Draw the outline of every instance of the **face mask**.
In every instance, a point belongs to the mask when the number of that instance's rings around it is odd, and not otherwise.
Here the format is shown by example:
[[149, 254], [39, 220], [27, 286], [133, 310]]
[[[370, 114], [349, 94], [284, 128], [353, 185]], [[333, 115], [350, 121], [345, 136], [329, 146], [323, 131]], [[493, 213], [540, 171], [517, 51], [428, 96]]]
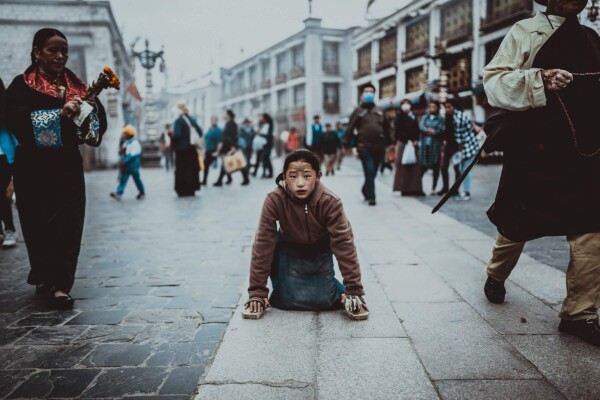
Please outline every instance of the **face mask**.
[[364, 94], [363, 92], [362, 98], [363, 102], [368, 103], [373, 103], [375, 98], [374, 93], [370, 92], [365, 92]]
[[411, 105], [407, 104], [403, 104], [401, 107], [401, 110], [406, 113], [409, 113], [407, 112], [411, 111]]

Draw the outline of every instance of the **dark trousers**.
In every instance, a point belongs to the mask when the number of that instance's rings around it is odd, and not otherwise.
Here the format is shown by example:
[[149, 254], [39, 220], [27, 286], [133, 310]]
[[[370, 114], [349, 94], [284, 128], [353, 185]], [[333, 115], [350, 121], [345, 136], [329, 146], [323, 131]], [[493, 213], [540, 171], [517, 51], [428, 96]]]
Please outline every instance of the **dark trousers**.
[[[221, 184], [223, 179], [227, 174], [227, 183], [230, 183], [232, 180], [231, 174], [226, 172], [224, 165], [223, 165], [221, 169], [219, 177], [217, 182]], [[242, 173], [243, 178], [243, 182], [248, 182], [249, 180], [248, 167], [244, 168], [239, 171]]]
[[271, 161], [271, 159], [272, 145], [266, 145], [263, 150], [262, 152], [263, 170], [263, 176], [270, 177], [274, 176], [273, 175], [273, 167]]
[[[455, 150], [445, 150], [444, 152], [443, 159], [441, 167], [441, 171], [443, 183], [443, 187], [442, 192], [446, 192], [450, 189], [449, 176], [449, 167], [451, 163], [451, 159], [453, 154], [454, 154]], [[455, 173], [455, 182], [460, 176], [460, 170], [458, 165], [452, 165]]]
[[[253, 177], [257, 175], [257, 172], [261, 162], [263, 161], [262, 158], [263, 152], [264, 151], [260, 150], [256, 152], [256, 162], [254, 165], [254, 170], [252, 173]], [[264, 165], [263, 167], [263, 175], [264, 173]]]
[[375, 179], [380, 165], [382, 161], [382, 155], [380, 151], [370, 151], [363, 149], [358, 149], [358, 153], [362, 164], [365, 178], [364, 184], [362, 188], [362, 193], [366, 200], [375, 200], [376, 197], [375, 192]]
[[4, 223], [4, 228], [7, 230], [15, 231], [14, 220], [13, 220], [11, 200], [7, 198], [6, 194], [8, 186], [11, 180], [12, 176], [11, 166], [8, 162], [6, 155], [1, 155], [0, 158], [0, 234], [2, 231], [2, 223]]
[[423, 166], [422, 169], [422, 176], [424, 176], [426, 172], [430, 169], [432, 169], [433, 174], [433, 178], [432, 191], [435, 191], [437, 187], [438, 182], [440, 173], [440, 166], [439, 164], [434, 166], [429, 167]]
[[217, 157], [214, 156], [212, 151], [206, 151], [205, 153], [204, 166], [204, 171], [202, 184], [205, 185], [207, 184], [207, 180], [210, 168], [215, 161], [216, 163]]

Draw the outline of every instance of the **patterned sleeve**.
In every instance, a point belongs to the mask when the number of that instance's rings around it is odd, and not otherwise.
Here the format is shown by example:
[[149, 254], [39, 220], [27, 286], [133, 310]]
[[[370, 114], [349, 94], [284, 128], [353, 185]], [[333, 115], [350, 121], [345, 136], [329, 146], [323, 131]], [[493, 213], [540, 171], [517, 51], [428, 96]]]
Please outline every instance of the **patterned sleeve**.
[[35, 110], [30, 113], [35, 143], [38, 148], [58, 148], [63, 147], [61, 135], [61, 120], [60, 113], [61, 109], [57, 108], [58, 109], [40, 110]]

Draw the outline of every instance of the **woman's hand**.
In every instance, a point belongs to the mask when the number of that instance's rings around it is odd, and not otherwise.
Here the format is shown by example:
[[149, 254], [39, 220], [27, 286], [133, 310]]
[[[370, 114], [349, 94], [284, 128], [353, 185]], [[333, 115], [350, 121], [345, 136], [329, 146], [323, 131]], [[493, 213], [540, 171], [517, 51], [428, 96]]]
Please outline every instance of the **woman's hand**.
[[567, 71], [559, 69], [552, 69], [548, 70], [543, 70], [541, 74], [543, 82], [546, 88], [550, 91], [559, 91], [567, 87], [573, 80], [573, 75]]
[[67, 102], [63, 107], [60, 114], [61, 117], [71, 117], [80, 113], [82, 101], [78, 96], [71, 101]]

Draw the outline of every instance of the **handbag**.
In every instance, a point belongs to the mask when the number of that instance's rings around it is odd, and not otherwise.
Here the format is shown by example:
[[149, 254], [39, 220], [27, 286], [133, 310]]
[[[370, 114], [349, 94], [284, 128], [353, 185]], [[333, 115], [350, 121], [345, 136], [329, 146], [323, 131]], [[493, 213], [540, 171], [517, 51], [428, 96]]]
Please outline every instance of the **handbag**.
[[402, 165], [415, 165], [417, 162], [416, 151], [413, 142], [409, 140], [406, 144], [403, 151], [401, 162]]
[[186, 122], [189, 128], [190, 133], [190, 144], [198, 149], [202, 150], [204, 147], [204, 142], [197, 129], [192, 125], [191, 121], [188, 116], [184, 115], [183, 114], [183, 118]]
[[223, 160], [224, 168], [227, 173], [231, 173], [246, 168], [247, 162], [242, 150], [237, 150], [230, 152], [223, 156]]

